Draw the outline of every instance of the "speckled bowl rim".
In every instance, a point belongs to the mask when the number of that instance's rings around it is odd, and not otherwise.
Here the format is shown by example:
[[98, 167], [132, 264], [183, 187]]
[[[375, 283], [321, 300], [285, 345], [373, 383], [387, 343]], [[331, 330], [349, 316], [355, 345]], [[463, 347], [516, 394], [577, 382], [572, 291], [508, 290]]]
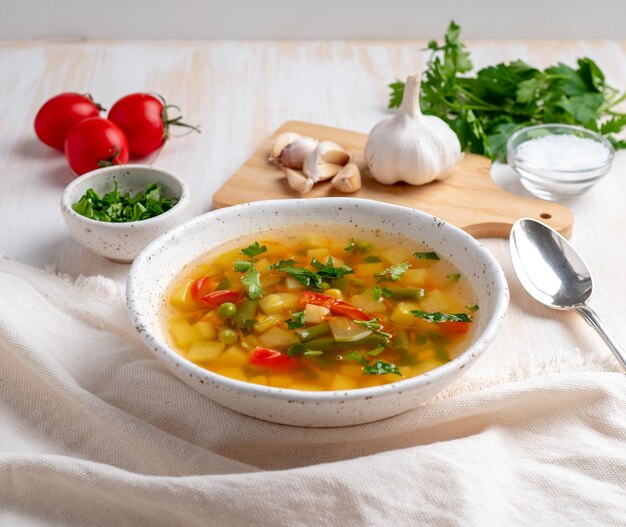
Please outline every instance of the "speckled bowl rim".
[[[272, 398], [287, 401], [319, 403], [341, 400], [357, 400], [406, 392], [431, 384], [442, 378], [449, 377], [453, 381], [456, 372], [475, 360], [484, 352], [497, 333], [507, 310], [509, 299], [509, 290], [502, 268], [493, 255], [472, 236], [455, 226], [433, 215], [414, 209], [361, 198], [318, 198], [283, 200], [266, 200], [241, 204], [212, 211], [194, 218], [170, 230], [147, 245], [133, 263], [127, 279], [127, 303], [132, 323], [141, 338], [161, 361], [166, 357], [197, 378], [206, 379], [251, 396]], [[280, 207], [287, 204], [305, 206], [326, 205], [340, 207], [351, 207], [357, 205], [376, 208], [379, 216], [397, 209], [402, 209], [417, 215], [425, 222], [435, 222], [447, 231], [463, 238], [468, 248], [481, 255], [483, 262], [489, 264], [494, 271], [494, 292], [497, 296], [491, 318], [473, 344], [460, 355], [449, 362], [425, 373], [384, 385], [347, 390], [321, 391], [306, 391], [266, 386], [237, 380], [220, 375], [196, 365], [177, 353], [166, 343], [155, 337], [148, 322], [141, 313], [140, 301], [135, 297], [135, 283], [154, 253], [161, 251], [170, 239], [183, 237], [187, 229], [199, 223], [204, 223], [221, 214], [235, 215], [240, 212], [250, 212], [251, 208]], [[225, 244], [231, 239], [225, 239], [215, 246]]]
[[[66, 214], [75, 219], [88, 225], [93, 225], [107, 229], [112, 231], [151, 225], [168, 218], [172, 214], [177, 212], [182, 206], [186, 206], [190, 199], [190, 194], [188, 186], [181, 178], [166, 170], [149, 165], [141, 164], [134, 164], [132, 165], [115, 165], [94, 170], [86, 173], [73, 180], [64, 189], [61, 199], [61, 206]], [[148, 219], [138, 221], [114, 223], [95, 220], [84, 216], [76, 212], [72, 207], [72, 195], [75, 188], [85, 181], [113, 172], [132, 172], [137, 170], [147, 170], [158, 173], [165, 179], [169, 179], [181, 188], [181, 192], [177, 202], [172, 208], [163, 213]]]

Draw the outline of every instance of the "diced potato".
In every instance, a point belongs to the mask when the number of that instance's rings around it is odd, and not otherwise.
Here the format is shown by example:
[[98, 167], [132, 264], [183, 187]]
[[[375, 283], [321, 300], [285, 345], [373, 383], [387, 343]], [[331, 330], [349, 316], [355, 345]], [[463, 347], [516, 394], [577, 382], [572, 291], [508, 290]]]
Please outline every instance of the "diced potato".
[[417, 352], [416, 357], [419, 362], [422, 362], [435, 358], [435, 351], [433, 348], [429, 347], [428, 348], [421, 350]]
[[299, 340], [293, 331], [286, 330], [275, 326], [259, 336], [259, 339], [263, 346], [272, 349], [285, 348], [297, 343]]
[[256, 375], [252, 377], [250, 377], [249, 382], [256, 384], [264, 385], [268, 385], [269, 383], [267, 375]]
[[246, 351], [250, 351], [257, 347], [262, 345], [261, 341], [259, 340], [257, 336], [253, 335], [247, 335], [241, 337], [241, 345]]
[[449, 312], [454, 306], [449, 296], [441, 290], [436, 289], [434, 290], [426, 291], [424, 297], [420, 299], [420, 309], [427, 312]]
[[340, 375], [343, 376], [355, 378], [363, 375], [362, 366], [355, 363], [350, 363], [348, 364], [342, 364], [339, 368]]
[[324, 290], [324, 294], [340, 299], [343, 299], [343, 294], [341, 290], [339, 289], [332, 288], [325, 291]]
[[197, 335], [194, 329], [188, 321], [184, 320], [170, 322], [170, 331], [175, 341], [180, 347], [185, 348], [189, 347], [197, 338]]
[[320, 248], [327, 247], [329, 241], [325, 236], [316, 234], [310, 234], [303, 237], [302, 243], [304, 246], [312, 248]]
[[266, 289], [281, 282], [285, 278], [277, 274], [261, 274], [260, 281], [263, 288]]
[[288, 375], [282, 374], [273, 374], [268, 376], [269, 385], [275, 387], [290, 388], [294, 381], [293, 377]]
[[311, 249], [307, 250], [307, 257], [310, 261], [310, 259], [314, 258], [321, 262], [325, 264], [329, 256], [329, 252], [327, 248], [319, 248], [317, 249]]
[[211, 323], [205, 320], [202, 320], [193, 325], [194, 329], [199, 338], [203, 340], [210, 340], [215, 339], [216, 335], [216, 330], [215, 326]]
[[285, 309], [294, 310], [298, 305], [300, 296], [296, 294], [288, 293], [276, 293], [282, 300], [284, 310]]
[[259, 306], [265, 314], [281, 314], [283, 311], [283, 299], [280, 294], [269, 294], [259, 300]]
[[419, 269], [410, 269], [405, 272], [402, 277], [402, 281], [407, 285], [423, 286], [426, 284], [428, 277], [428, 273], [427, 269], [421, 268]]
[[240, 254], [240, 249], [236, 248], [225, 252], [221, 254], [214, 260], [213, 264], [217, 267], [222, 270], [232, 270], [233, 266], [233, 261], [244, 257]]
[[190, 278], [195, 279], [205, 276], [212, 276], [217, 274], [217, 271], [214, 265], [210, 264], [201, 264], [195, 268], [189, 276]]
[[170, 297], [170, 303], [176, 307], [185, 308], [192, 308], [197, 307], [194, 300], [191, 296], [191, 287], [194, 281], [195, 280], [187, 279], [177, 285]]
[[265, 258], [262, 258], [262, 259], [255, 263], [254, 266], [261, 275], [267, 274], [271, 272], [271, 270], [267, 268], [271, 265], [271, 264], [269, 260]]
[[244, 381], [248, 381], [247, 377], [242, 369], [238, 367], [223, 367], [212, 367], [211, 370], [217, 374], [237, 380]]
[[391, 321], [400, 326], [406, 327], [415, 326], [419, 319], [412, 314], [411, 310], [421, 309], [419, 304], [411, 302], [400, 302], [395, 307], [390, 317]]
[[366, 276], [372, 276], [383, 271], [387, 267], [381, 262], [374, 263], [366, 263], [355, 265], [354, 268], [356, 274]]
[[303, 289], [304, 285], [292, 277], [288, 276], [285, 281], [285, 285], [288, 290], [299, 290]]
[[311, 304], [307, 304], [304, 310], [304, 322], [311, 324], [318, 324], [322, 322], [330, 313], [329, 309], [325, 307]]
[[207, 362], [215, 360], [225, 350], [225, 344], [215, 341], [208, 341], [200, 340], [194, 342], [187, 353], [186, 358], [193, 362]]
[[343, 375], [337, 374], [334, 378], [331, 385], [331, 390], [348, 390], [356, 388], [358, 385], [356, 378]]
[[254, 327], [254, 331], [258, 333], [262, 333], [268, 330], [282, 321], [282, 316], [277, 314], [272, 314], [274, 315], [269, 315], [262, 319], [257, 322]]
[[218, 358], [217, 363], [222, 367], [240, 367], [246, 365], [248, 362], [248, 356], [247, 352], [237, 345], [234, 345], [225, 350]]
[[390, 265], [394, 265], [406, 261], [410, 262], [413, 265], [415, 258], [412, 257], [412, 253], [405, 248], [400, 246], [401, 247], [394, 247], [384, 251], [379, 255]]
[[368, 289], [362, 293], [351, 297], [349, 302], [366, 313], [372, 314], [385, 313], [388, 309], [384, 302], [379, 302], [373, 299], [373, 290]]

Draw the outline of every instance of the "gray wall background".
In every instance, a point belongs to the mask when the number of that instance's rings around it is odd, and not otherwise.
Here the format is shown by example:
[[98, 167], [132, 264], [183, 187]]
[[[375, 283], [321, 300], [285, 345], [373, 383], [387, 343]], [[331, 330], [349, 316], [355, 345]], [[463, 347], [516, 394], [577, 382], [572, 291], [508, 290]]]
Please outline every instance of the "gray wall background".
[[262, 1], [241, 0], [0, 0], [0, 39], [60, 38], [137, 39], [155, 38], [182, 39], [427, 39], [440, 37], [451, 18], [462, 26], [463, 38], [472, 39], [491, 38], [535, 38], [539, 39], [584, 38], [626, 39], [626, 0], [464, 0], [388, 0], [384, 1], [332, 0], [268, 0]]

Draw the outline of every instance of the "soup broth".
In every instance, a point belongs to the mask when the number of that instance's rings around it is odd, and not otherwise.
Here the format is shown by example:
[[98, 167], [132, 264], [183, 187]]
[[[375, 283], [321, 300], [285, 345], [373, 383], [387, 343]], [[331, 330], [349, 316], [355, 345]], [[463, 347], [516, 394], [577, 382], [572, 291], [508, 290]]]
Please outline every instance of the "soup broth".
[[174, 280], [169, 290], [163, 319], [170, 344], [184, 357], [202, 367], [233, 379], [276, 387], [303, 390], [346, 390], [374, 386], [416, 376], [448, 362], [463, 350], [478, 309], [469, 281], [450, 263], [431, 250], [409, 239], [389, 236], [376, 232], [352, 238], [349, 231], [305, 235], [312, 230], [303, 225], [301, 234], [272, 231], [208, 253], [190, 265]]

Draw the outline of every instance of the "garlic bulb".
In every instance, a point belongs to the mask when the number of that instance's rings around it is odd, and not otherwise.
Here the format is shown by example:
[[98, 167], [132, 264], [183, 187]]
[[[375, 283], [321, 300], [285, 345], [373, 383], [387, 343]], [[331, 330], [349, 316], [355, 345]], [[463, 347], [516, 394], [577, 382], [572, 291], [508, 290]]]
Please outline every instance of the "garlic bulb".
[[421, 114], [419, 103], [420, 80], [418, 76], [410, 76], [406, 82], [399, 115], [380, 122], [371, 130], [364, 151], [365, 158], [374, 179], [384, 184], [391, 184], [402, 181], [415, 185], [425, 184], [437, 179], [443, 179], [448, 175], [462, 156], [459, 140], [450, 127], [439, 117]]
[[319, 141], [310, 137], [302, 136], [296, 133], [290, 132], [286, 132], [279, 135], [273, 145], [271, 154], [270, 161], [284, 167], [300, 170], [307, 155], [317, 148]]

